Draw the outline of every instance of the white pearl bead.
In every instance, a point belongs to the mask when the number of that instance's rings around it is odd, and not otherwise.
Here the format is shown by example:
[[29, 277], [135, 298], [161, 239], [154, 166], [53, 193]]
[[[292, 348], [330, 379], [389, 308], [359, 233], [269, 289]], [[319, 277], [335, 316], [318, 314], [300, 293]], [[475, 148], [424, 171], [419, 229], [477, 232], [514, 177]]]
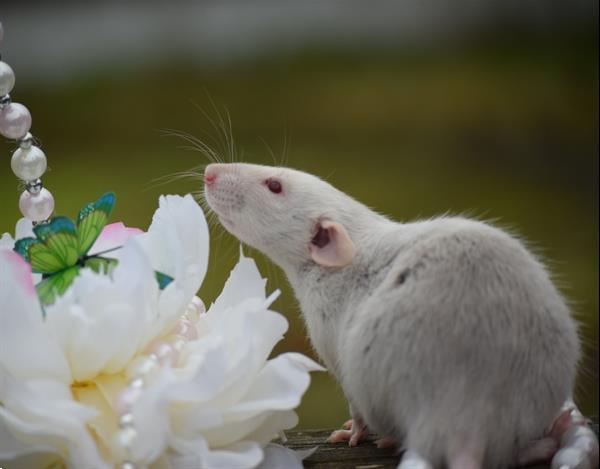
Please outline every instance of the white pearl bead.
[[9, 139], [20, 139], [28, 133], [31, 127], [32, 121], [31, 115], [26, 107], [18, 103], [10, 103], [2, 108], [0, 111], [0, 134]]
[[172, 336], [168, 338], [168, 340], [171, 346], [179, 356], [185, 347], [186, 343], [186, 340], [178, 336]]
[[167, 364], [172, 365], [176, 363], [178, 359], [178, 353], [169, 343], [163, 342], [158, 342], [152, 346], [151, 351], [154, 354], [158, 357], [158, 360], [161, 365], [165, 365]]
[[120, 444], [124, 448], [131, 448], [135, 439], [137, 435], [137, 431], [131, 427], [127, 427], [129, 428], [122, 429], [118, 432], [118, 436], [117, 438]]
[[133, 387], [126, 387], [120, 391], [115, 400], [113, 407], [119, 415], [123, 415], [129, 413], [139, 398], [142, 394], [142, 389]]
[[184, 318], [180, 318], [177, 322], [171, 331], [174, 334], [178, 335], [187, 340], [192, 341], [198, 339], [198, 334], [196, 329], [194, 325], [190, 320]]
[[564, 432], [561, 438], [561, 447], [572, 446], [578, 439], [587, 435], [589, 431], [586, 427], [578, 425], [573, 425]]
[[34, 222], [40, 222], [48, 219], [51, 215], [54, 209], [54, 198], [48, 189], [42, 188], [40, 192], [34, 195], [29, 193], [28, 191], [24, 191], [20, 197], [19, 202], [19, 207], [24, 217]]
[[25, 181], [29, 181], [34, 180], [42, 176], [46, 170], [47, 166], [47, 160], [43, 151], [39, 148], [35, 146], [25, 149], [19, 148], [13, 153], [11, 161], [11, 166], [14, 173], [17, 177]]
[[11, 67], [6, 63], [0, 60], [0, 97], [9, 94], [12, 90], [14, 86], [15, 82], [15, 76], [13, 71]]
[[140, 377], [136, 377], [129, 382], [128, 386], [133, 389], [142, 389], [144, 386], [144, 380]]
[[585, 453], [580, 448], [561, 448], [553, 457], [551, 463], [551, 469], [561, 469], [562, 467], [586, 469], [593, 469]]
[[128, 366], [126, 370], [126, 374], [127, 378], [131, 379], [138, 378], [144, 378], [144, 380], [148, 380], [158, 369], [158, 361], [144, 356], [139, 356], [131, 362]]
[[132, 414], [130, 413], [125, 413], [119, 417], [119, 421], [118, 422], [119, 428], [124, 429], [122, 428], [132, 427], [134, 423], [134, 419]]
[[186, 316], [193, 322], [199, 321], [199, 315], [205, 313], [205, 308], [204, 304], [200, 298], [196, 296], [194, 296], [191, 301], [186, 310]]
[[110, 446], [112, 455], [125, 462], [131, 458], [131, 451], [137, 437], [137, 432], [132, 426], [124, 429], [119, 430], [112, 435]]

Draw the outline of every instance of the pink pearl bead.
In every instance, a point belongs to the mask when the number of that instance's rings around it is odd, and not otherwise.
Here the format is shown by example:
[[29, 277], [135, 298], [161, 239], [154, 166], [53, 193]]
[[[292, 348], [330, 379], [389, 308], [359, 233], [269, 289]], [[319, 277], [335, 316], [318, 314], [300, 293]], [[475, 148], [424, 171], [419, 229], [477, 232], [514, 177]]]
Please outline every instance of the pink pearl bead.
[[199, 337], [196, 329], [191, 321], [182, 318], [177, 322], [175, 326], [172, 330], [172, 333], [182, 337], [187, 340], [195, 340]]
[[205, 308], [204, 304], [201, 299], [196, 296], [194, 296], [188, 306], [186, 310], [186, 316], [194, 322], [198, 321], [199, 315], [205, 313]]
[[14, 72], [10, 66], [6, 63], [0, 60], [0, 96], [4, 96], [10, 93], [15, 83], [15, 77]]
[[192, 299], [191, 304], [196, 310], [198, 314], [201, 314], [205, 312], [205, 306], [203, 302], [198, 296], [194, 296]]
[[151, 353], [155, 354], [158, 360], [161, 365], [165, 365], [167, 364], [172, 365], [176, 362], [179, 357], [179, 353], [169, 344], [161, 341], [152, 346]]
[[118, 414], [122, 415], [130, 412], [130, 411], [133, 406], [138, 400], [142, 393], [142, 388], [128, 386], [121, 391], [117, 396], [114, 404], [114, 408]]
[[31, 128], [32, 119], [30, 114], [26, 107], [18, 103], [10, 103], [0, 110], [0, 134], [9, 139], [18, 139], [24, 136]]
[[24, 217], [35, 222], [40, 222], [48, 219], [51, 215], [54, 209], [54, 198], [48, 189], [42, 188], [38, 194], [32, 194], [25, 190], [20, 197], [19, 202], [19, 207]]

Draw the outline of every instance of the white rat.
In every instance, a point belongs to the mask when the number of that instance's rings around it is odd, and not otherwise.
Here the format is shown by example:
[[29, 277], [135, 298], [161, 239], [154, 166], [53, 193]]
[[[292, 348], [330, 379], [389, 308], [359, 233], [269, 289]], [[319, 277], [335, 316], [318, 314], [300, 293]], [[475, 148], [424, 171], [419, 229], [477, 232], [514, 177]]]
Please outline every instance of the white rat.
[[570, 400], [581, 350], [574, 319], [543, 265], [517, 239], [487, 224], [463, 218], [443, 217], [410, 223], [396, 223], [370, 209], [315, 176], [293, 169], [236, 163], [208, 165], [204, 173], [206, 201], [226, 229], [242, 241], [262, 251], [284, 270], [298, 298], [313, 346], [340, 383], [349, 402], [353, 420], [352, 429], [333, 432], [331, 441], [349, 440], [355, 446], [369, 429], [391, 441], [401, 441], [404, 451], [399, 468], [447, 467], [453, 469], [500, 468], [553, 458], [552, 468], [597, 467], [599, 443]]

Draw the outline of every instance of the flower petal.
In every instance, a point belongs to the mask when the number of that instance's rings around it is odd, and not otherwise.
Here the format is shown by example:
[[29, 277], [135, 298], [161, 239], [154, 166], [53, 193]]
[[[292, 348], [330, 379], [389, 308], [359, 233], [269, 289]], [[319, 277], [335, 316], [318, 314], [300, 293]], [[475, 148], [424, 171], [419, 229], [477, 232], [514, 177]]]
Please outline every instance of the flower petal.
[[48, 445], [44, 446], [42, 445], [35, 447], [16, 438], [15, 437], [10, 430], [6, 422], [2, 419], [0, 419], [0, 462], [5, 461], [13, 460], [23, 455], [29, 454], [35, 451], [50, 451], [53, 449]]
[[221, 293], [215, 302], [208, 310], [216, 314], [219, 312], [235, 306], [245, 301], [250, 298], [256, 298], [265, 299], [266, 295], [265, 290], [267, 280], [261, 276], [253, 259], [245, 257], [240, 250], [240, 259], [230, 274]]
[[188, 446], [184, 448], [186, 454], [176, 453], [172, 453], [168, 456], [172, 469], [183, 469], [200, 467], [204, 469], [221, 469], [225, 468], [246, 469], [250, 469], [255, 467], [263, 460], [263, 451], [258, 443], [250, 441], [240, 441], [225, 448], [211, 450], [202, 438], [189, 442]]
[[86, 428], [86, 422], [94, 415], [94, 411], [77, 403], [72, 399], [69, 387], [56, 381], [40, 380], [25, 382], [14, 379], [7, 371], [0, 368], [1, 383], [0, 390], [0, 399], [4, 403], [0, 408], [0, 419], [20, 442], [31, 445], [31, 452], [47, 451], [51, 450], [58, 453], [73, 463], [75, 467], [104, 468], [108, 467], [99, 454], [95, 443]]
[[25, 218], [20, 218], [17, 222], [15, 230], [15, 239], [18, 240], [27, 237], [34, 237], [33, 228], [33, 224], [29, 219]]
[[55, 336], [60, 338], [63, 349], [69, 360], [74, 379], [80, 381], [90, 380], [101, 373], [116, 373], [122, 370], [142, 346], [154, 325], [158, 289], [153, 272], [145, 254], [133, 239], [126, 243], [121, 253], [121, 258], [111, 277], [84, 268], [69, 290], [54, 304], [47, 308], [47, 327], [53, 330]]
[[277, 444], [268, 444], [264, 449], [264, 459], [256, 469], [279, 469], [283, 468], [290, 469], [302, 469], [303, 467], [302, 461], [311, 455], [316, 451], [317, 447], [305, 450], [300, 450], [296, 451]]
[[37, 296], [31, 282], [24, 273], [28, 271], [29, 266], [19, 255], [11, 251], [0, 251], [0, 365], [4, 366], [9, 373], [22, 379], [31, 378], [52, 378], [64, 383], [70, 382], [71, 376], [65, 357], [55, 340], [47, 334], [44, 323], [42, 313]]
[[15, 241], [9, 233], [4, 233], [0, 238], [0, 249], [11, 250], [13, 249]]
[[310, 383], [309, 371], [324, 371], [324, 368], [308, 358], [298, 353], [286, 353], [268, 361], [264, 368], [259, 373], [251, 387], [240, 403], [227, 409], [226, 417], [234, 419], [248, 418], [268, 410], [288, 410], [297, 407], [300, 403], [301, 397], [307, 389]]
[[139, 241], [149, 256], [152, 266], [156, 270], [172, 276], [184, 292], [185, 299], [188, 303], [199, 288], [206, 273], [208, 263], [209, 245], [209, 232], [204, 214], [192, 196], [188, 194], [184, 197], [171, 195], [160, 197], [158, 210], [154, 214], [152, 222], [147, 233], [141, 235]]
[[[143, 231], [137, 228], [127, 227], [121, 222], [116, 222], [105, 226], [91, 248], [88, 254], [92, 255], [123, 246], [128, 239], [132, 237], [143, 233]], [[117, 257], [115, 254], [119, 251], [115, 251], [107, 254], [106, 257]]]

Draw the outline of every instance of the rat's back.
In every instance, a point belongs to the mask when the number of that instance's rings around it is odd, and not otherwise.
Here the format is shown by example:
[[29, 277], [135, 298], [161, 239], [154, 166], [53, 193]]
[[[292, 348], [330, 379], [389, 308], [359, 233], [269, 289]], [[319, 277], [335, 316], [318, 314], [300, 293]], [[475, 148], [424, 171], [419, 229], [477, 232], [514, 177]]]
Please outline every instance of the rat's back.
[[461, 218], [441, 218], [423, 222], [400, 225], [386, 235], [384, 243], [397, 245], [389, 273], [348, 319], [349, 336], [340, 344], [342, 385], [350, 400], [374, 431], [394, 436], [437, 466], [465, 451], [485, 461], [484, 467], [502, 467], [515, 462], [516, 453], [535, 438], [540, 438], [571, 394], [579, 355], [579, 345], [575, 323], [563, 299], [552, 283], [545, 268], [518, 240], [487, 224]]

